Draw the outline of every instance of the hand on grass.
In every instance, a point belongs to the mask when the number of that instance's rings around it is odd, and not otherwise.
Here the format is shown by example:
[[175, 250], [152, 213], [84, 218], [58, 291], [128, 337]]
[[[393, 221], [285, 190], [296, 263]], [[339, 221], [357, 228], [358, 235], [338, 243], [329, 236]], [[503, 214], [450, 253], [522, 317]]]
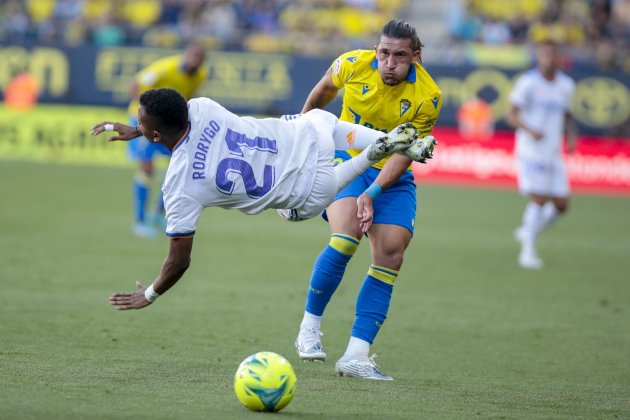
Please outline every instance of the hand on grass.
[[137, 280], [136, 285], [137, 290], [134, 292], [117, 292], [112, 294], [109, 298], [109, 303], [117, 309], [119, 310], [140, 309], [146, 307], [152, 303], [146, 300], [144, 292], [146, 288]]

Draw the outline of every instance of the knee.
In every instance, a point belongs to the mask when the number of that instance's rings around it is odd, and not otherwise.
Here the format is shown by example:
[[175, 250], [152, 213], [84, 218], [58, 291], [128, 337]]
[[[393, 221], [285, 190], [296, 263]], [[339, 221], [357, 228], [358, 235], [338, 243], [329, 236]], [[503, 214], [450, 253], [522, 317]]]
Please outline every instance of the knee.
[[148, 178], [151, 178], [153, 174], [153, 166], [152, 162], [148, 161], [141, 162], [140, 169], [140, 170], [143, 175]]
[[404, 258], [404, 247], [392, 247], [374, 252], [373, 259], [373, 263], [376, 265], [386, 267], [398, 271], [402, 265]]
[[562, 202], [558, 202], [554, 203], [555, 206], [557, 211], [561, 214], [565, 214], [568, 211], [569, 205], [568, 201], [560, 201]]

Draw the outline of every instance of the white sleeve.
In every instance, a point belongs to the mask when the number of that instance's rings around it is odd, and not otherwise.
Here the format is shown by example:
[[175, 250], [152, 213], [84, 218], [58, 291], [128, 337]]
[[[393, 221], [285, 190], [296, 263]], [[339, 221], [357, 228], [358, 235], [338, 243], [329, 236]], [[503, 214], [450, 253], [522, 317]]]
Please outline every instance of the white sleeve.
[[169, 165], [162, 189], [166, 214], [167, 223], [166, 234], [170, 237], [184, 237], [194, 235], [198, 219], [204, 207], [196, 200], [188, 194], [185, 182], [186, 174], [182, 169], [186, 163], [185, 159], [179, 159], [175, 156], [173, 156]]
[[510, 103], [514, 105], [519, 108], [523, 108], [527, 104], [529, 100], [528, 94], [531, 90], [529, 84], [530, 78], [521, 76], [516, 82], [511, 92], [510, 97]]
[[167, 224], [166, 233], [168, 237], [189, 237], [195, 235], [196, 225], [203, 208], [198, 202], [185, 194], [181, 193], [167, 200], [165, 196], [165, 203]]

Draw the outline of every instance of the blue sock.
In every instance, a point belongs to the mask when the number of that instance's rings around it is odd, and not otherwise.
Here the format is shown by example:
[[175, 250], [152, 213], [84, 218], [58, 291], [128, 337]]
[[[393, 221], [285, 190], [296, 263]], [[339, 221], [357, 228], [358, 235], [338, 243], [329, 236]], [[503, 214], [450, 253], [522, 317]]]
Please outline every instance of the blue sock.
[[143, 176], [136, 176], [133, 183], [134, 209], [134, 213], [135, 221], [143, 223], [145, 222], [145, 212], [147, 200], [149, 196], [149, 184], [147, 179]]
[[322, 316], [327, 305], [342, 279], [348, 263], [359, 245], [359, 240], [350, 236], [332, 233], [329, 243], [319, 256], [314, 265], [307, 294], [305, 310], [311, 314], [318, 316]]
[[372, 344], [386, 318], [391, 299], [394, 283], [398, 275], [398, 271], [384, 267], [371, 265], [365, 278], [356, 303], [356, 315], [352, 330], [352, 336], [368, 342]]

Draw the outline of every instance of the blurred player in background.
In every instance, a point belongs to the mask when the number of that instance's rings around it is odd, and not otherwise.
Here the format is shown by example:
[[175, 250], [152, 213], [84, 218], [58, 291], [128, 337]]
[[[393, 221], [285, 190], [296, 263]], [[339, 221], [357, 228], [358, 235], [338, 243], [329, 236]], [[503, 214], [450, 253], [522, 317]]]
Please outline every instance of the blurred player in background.
[[[182, 54], [163, 58], [153, 63], [139, 72], [133, 79], [131, 90], [132, 100], [128, 107], [129, 121], [132, 126], [137, 126], [138, 104], [138, 98], [140, 94], [150, 89], [167, 87], [175, 89], [188, 99], [192, 97], [194, 93], [207, 77], [208, 71], [203, 65], [205, 58], [205, 51], [198, 44], [190, 44]], [[133, 230], [136, 235], [142, 237], [156, 237], [158, 233], [156, 227], [163, 231], [164, 227], [164, 207], [162, 195], [158, 193], [155, 211], [147, 217], [146, 212], [154, 170], [154, 164], [153, 160], [155, 155], [171, 156], [169, 152], [163, 145], [148, 142], [144, 137], [139, 137], [129, 142], [128, 151], [129, 158], [139, 163], [138, 171], [134, 179], [133, 185], [134, 221]]]
[[[429, 157], [433, 147], [432, 139], [418, 139], [418, 130], [408, 123], [399, 126], [388, 134], [338, 120], [333, 114], [320, 110], [315, 110], [292, 120], [239, 117], [208, 98], [194, 99], [188, 102], [173, 89], [148, 90], [140, 96], [139, 125], [134, 127], [117, 123], [103, 122], [92, 127], [92, 136], [107, 131], [118, 131], [109, 140], [130, 140], [140, 132], [148, 139], [167, 148], [172, 154], [163, 187], [167, 221], [166, 233], [171, 238], [168, 255], [156, 280], [146, 289], [138, 282], [136, 292], [113, 294], [109, 302], [118, 309], [139, 309], [148, 305], [175, 284], [188, 268], [197, 221], [204, 208], [214, 206], [255, 214], [269, 208], [294, 210], [303, 220], [319, 215], [334, 198], [337, 192], [374, 163], [396, 152], [403, 152], [411, 146], [421, 149], [421, 158]], [[341, 165], [333, 166], [335, 148], [348, 148], [347, 136], [354, 132], [354, 146], [365, 150]]]
[[[347, 350], [335, 367], [337, 374], [380, 380], [392, 380], [390, 376], [382, 374], [367, 353], [387, 315], [394, 285], [403, 261], [403, 255], [413, 235], [416, 211], [416, 188], [410, 166], [413, 156], [411, 147], [406, 156], [396, 155], [373, 166], [340, 192], [325, 213], [331, 232], [330, 240], [314, 264], [306, 299], [305, 312], [295, 344], [299, 357], [304, 360], [325, 360], [326, 354], [320, 340], [320, 324], [325, 308], [341, 281], [348, 263], [357, 249], [364, 233], [369, 236], [372, 259], [356, 302], [356, 315]], [[340, 89], [345, 88], [340, 119], [380, 130], [385, 132], [404, 122], [411, 122], [424, 137], [431, 133], [441, 108], [441, 91], [421, 64], [421, 43], [415, 29], [404, 21], [391, 20], [382, 28], [374, 50], [357, 50], [346, 53], [337, 58], [311, 92], [301, 112], [324, 107], [334, 99]], [[338, 151], [336, 157], [340, 162], [349, 159], [357, 151]]]
[[562, 154], [563, 137], [566, 130], [569, 153], [574, 151], [577, 138], [577, 127], [569, 111], [576, 83], [566, 74], [558, 70], [558, 48], [554, 43], [548, 42], [537, 47], [537, 67], [522, 75], [516, 82], [510, 96], [510, 108], [507, 121], [516, 129], [516, 154], [518, 169], [518, 182], [521, 193], [530, 197], [524, 212], [522, 225], [516, 230], [515, 235], [521, 244], [518, 262], [522, 267], [530, 269], [541, 269], [543, 264], [536, 251], [536, 243], [539, 233], [548, 227], [562, 214], [566, 212], [568, 205], [569, 187], [566, 169]]

